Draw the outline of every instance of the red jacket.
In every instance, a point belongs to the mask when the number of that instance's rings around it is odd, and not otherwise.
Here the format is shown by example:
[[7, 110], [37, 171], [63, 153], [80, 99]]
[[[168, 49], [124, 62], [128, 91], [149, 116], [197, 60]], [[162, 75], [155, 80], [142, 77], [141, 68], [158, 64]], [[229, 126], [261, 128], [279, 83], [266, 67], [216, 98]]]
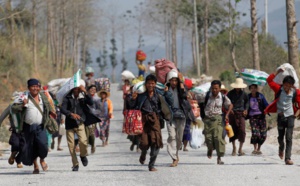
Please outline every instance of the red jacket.
[[[268, 80], [266, 80], [271, 89], [274, 91], [275, 95], [278, 93], [281, 88], [281, 85], [280, 85], [273, 81], [275, 77], [275, 74], [271, 74], [267, 79]], [[276, 113], [277, 111], [277, 101], [280, 99], [278, 98], [275, 100], [270, 104], [269, 105], [265, 110], [265, 114], [270, 113]], [[300, 90], [298, 89], [296, 89], [297, 93], [296, 94], [296, 101], [299, 106], [300, 104]], [[293, 104], [294, 112], [295, 114], [297, 110], [297, 109]]]

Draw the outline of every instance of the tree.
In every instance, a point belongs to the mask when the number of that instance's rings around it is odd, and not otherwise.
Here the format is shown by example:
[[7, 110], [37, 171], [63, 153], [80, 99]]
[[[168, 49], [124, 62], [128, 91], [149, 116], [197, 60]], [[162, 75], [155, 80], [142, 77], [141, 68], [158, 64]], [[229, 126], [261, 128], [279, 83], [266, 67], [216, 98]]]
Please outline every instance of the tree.
[[99, 52], [99, 57], [96, 58], [96, 62], [97, 62], [100, 68], [100, 74], [103, 75], [104, 71], [107, 67], [107, 51], [105, 45], [103, 47], [103, 51], [101, 52]]
[[112, 69], [112, 82], [114, 83], [116, 82], [115, 75], [115, 69], [117, 65], [116, 52], [117, 51], [116, 42], [114, 38], [111, 39], [111, 44], [112, 44], [110, 57]]
[[239, 0], [234, 0], [235, 2], [234, 1], [235, 8], [232, 7], [231, 0], [229, 0], [228, 6], [229, 10], [228, 12], [229, 24], [229, 47], [232, 63], [232, 64], [234, 68], [235, 72], [239, 72], [240, 70], [238, 66], [237, 65], [235, 52], [236, 42], [235, 30], [236, 24], [236, 20], [238, 17], [239, 13], [237, 12], [236, 11], [237, 3], [241, 1]]
[[299, 78], [299, 58], [298, 43], [298, 39], [297, 34], [296, 25], [298, 21], [296, 21], [295, 8], [295, 1], [293, 0], [286, 0], [286, 7], [287, 25], [287, 29], [288, 47], [288, 56], [289, 62], [295, 69], [297, 73], [297, 74]]
[[252, 44], [253, 62], [253, 68], [257, 70], [260, 70], [259, 50], [258, 39], [258, 34], [256, 12], [256, 0], [251, 0], [251, 22], [252, 40]]
[[32, 32], [33, 36], [31, 37], [33, 37], [32, 41], [33, 53], [33, 63], [34, 73], [37, 73], [38, 69], [37, 71], [37, 25], [36, 14], [37, 10], [36, 5], [36, 0], [32, 0], [32, 26], [33, 30]]
[[208, 30], [208, 21], [209, 17], [208, 19], [209, 5], [209, 0], [205, 0], [205, 8], [204, 25], [204, 35], [205, 51], [205, 69], [204, 73], [207, 74], [209, 74], [210, 71], [209, 66], [210, 62], [209, 64], [209, 54], [208, 41], [209, 37]]

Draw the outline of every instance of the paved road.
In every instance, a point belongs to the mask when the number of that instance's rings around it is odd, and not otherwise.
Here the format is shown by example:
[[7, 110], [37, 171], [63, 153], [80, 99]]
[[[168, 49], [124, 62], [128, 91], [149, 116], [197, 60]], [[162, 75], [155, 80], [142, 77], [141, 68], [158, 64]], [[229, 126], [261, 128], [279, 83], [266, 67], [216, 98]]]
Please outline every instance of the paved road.
[[[252, 148], [249, 144], [245, 146], [246, 156], [238, 157], [232, 157], [230, 154], [232, 149], [231, 144], [227, 144], [227, 154], [223, 159], [226, 165], [217, 165], [215, 155], [210, 161], [206, 156], [206, 148], [205, 146], [198, 150], [191, 150], [187, 152], [180, 151], [180, 161], [178, 167], [174, 168], [170, 168], [171, 159], [168, 155], [165, 146], [161, 151], [157, 160], [157, 166], [158, 172], [149, 172], [146, 165], [140, 165], [138, 161], [139, 153], [129, 151], [130, 144], [125, 135], [121, 133], [122, 123], [122, 116], [121, 111], [122, 105], [121, 92], [116, 89], [117, 85], [113, 85], [112, 90], [112, 98], [115, 108], [115, 117], [111, 124], [111, 134], [109, 147], [100, 147], [100, 140], [97, 140], [97, 149], [95, 154], [88, 156], [89, 164], [86, 168], [80, 164], [79, 172], [71, 172], [72, 165], [70, 156], [67, 149], [65, 137], [62, 146], [65, 151], [59, 152], [55, 150], [50, 152], [46, 160], [50, 168], [48, 172], [42, 172], [38, 175], [32, 175], [32, 167], [27, 166], [22, 169], [17, 169], [15, 165], [11, 166], [7, 162], [9, 155], [9, 149], [6, 150], [4, 156], [0, 157], [0, 186], [13, 185], [27, 185], [54, 186], [101, 185], [116, 185], [120, 186], [127, 185], [221, 185], [270, 185], [274, 186], [279, 185], [300, 185], [300, 156], [296, 155], [292, 157], [295, 163], [293, 166], [286, 166], [277, 156], [277, 146], [266, 144], [262, 148], [264, 155], [260, 156], [254, 156], [250, 155]], [[167, 134], [166, 129], [163, 129], [163, 139], [166, 144]]]

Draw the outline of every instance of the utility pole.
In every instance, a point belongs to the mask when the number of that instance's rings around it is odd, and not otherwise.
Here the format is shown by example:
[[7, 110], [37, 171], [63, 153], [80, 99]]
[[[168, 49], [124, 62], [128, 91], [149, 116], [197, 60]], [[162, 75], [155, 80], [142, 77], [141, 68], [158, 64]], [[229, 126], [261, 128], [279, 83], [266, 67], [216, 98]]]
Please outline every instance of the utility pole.
[[268, 32], [268, 0], [265, 0], [265, 33], [267, 36]]
[[196, 6], [197, 8], [196, 0], [193, 0], [194, 4], [194, 26], [195, 32], [196, 48], [196, 55], [197, 71], [197, 75], [200, 77], [201, 72], [200, 71], [199, 54], [199, 39], [198, 30], [197, 15], [197, 10]]

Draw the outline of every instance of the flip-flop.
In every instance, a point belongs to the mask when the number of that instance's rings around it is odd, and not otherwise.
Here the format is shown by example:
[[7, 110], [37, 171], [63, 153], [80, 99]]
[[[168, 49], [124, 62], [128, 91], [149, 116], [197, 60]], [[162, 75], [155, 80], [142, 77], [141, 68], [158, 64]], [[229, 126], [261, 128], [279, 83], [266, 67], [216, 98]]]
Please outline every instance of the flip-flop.
[[253, 150], [252, 153], [254, 155], [256, 155], [258, 152], [259, 151]]
[[220, 165], [224, 165], [224, 162], [220, 160], [217, 160], [217, 164]]
[[47, 171], [48, 170], [48, 166], [46, 162], [40, 162], [41, 168], [42, 166], [43, 171]]
[[239, 151], [238, 156], [244, 156], [246, 154], [244, 152], [240, 152]]
[[39, 172], [40, 174], [39, 169], [34, 169], [33, 174], [39, 174]]
[[262, 152], [261, 151], [257, 151], [256, 154], [258, 155], [262, 155]]

